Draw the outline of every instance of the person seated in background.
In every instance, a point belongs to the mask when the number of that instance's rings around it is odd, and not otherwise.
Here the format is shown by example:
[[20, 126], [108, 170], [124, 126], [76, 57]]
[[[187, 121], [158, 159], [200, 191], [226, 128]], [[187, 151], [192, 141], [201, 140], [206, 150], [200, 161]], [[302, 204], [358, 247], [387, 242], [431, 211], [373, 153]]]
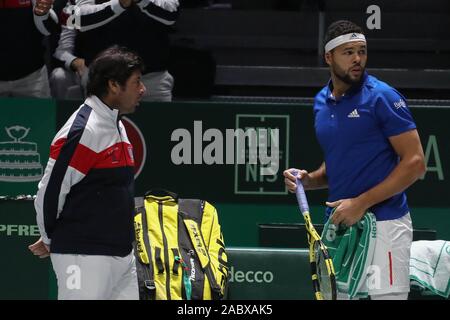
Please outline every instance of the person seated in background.
[[[169, 34], [170, 28], [175, 22], [178, 16], [179, 0], [143, 0], [139, 1], [127, 0], [112, 0], [108, 1], [96, 0], [71, 0], [64, 11], [67, 21], [62, 27], [61, 36], [54, 57], [63, 62], [64, 67], [57, 68], [52, 71], [50, 79], [53, 97], [61, 99], [82, 98], [85, 90], [89, 65], [94, 57], [105, 48], [115, 44], [126, 47], [136, 52], [143, 58], [146, 68], [142, 81], [149, 90], [143, 100], [148, 101], [171, 101], [174, 82], [172, 75], [168, 72], [169, 56]], [[73, 13], [79, 16], [74, 18]]]
[[50, 34], [56, 30], [58, 19], [56, 14], [52, 8], [53, 0], [9, 0], [0, 3], [0, 38], [4, 46], [0, 52], [0, 97], [25, 97], [46, 98], [50, 97], [49, 83], [48, 79], [47, 68], [45, 64], [45, 50], [44, 42]]
[[[51, 95], [56, 99], [80, 99], [85, 97], [85, 91], [87, 71], [84, 59], [75, 56], [75, 40], [78, 31], [73, 28], [69, 28], [66, 23], [70, 13], [70, 8], [74, 5], [75, 1], [73, 0], [69, 0], [62, 12], [60, 21], [61, 25], [61, 33], [52, 57], [53, 67], [50, 73], [50, 83]], [[82, 85], [83, 74], [85, 76], [84, 81], [84, 85]]]
[[[74, 1], [70, 0], [54, 0], [53, 9], [58, 13], [59, 23], [57, 33], [52, 33], [49, 40], [49, 52], [50, 54], [47, 63], [49, 74], [49, 79], [50, 93], [53, 98], [60, 99], [66, 99], [66, 94], [67, 88], [72, 86], [75, 83], [77, 83], [77, 73], [71, 72], [63, 77], [57, 75], [66, 69], [65, 63], [67, 53], [64, 46], [66, 42], [63, 38], [67, 38], [67, 32], [64, 30], [67, 29], [66, 22], [68, 17], [67, 10]], [[80, 86], [78, 85], [71, 90], [76, 89], [77, 99], [85, 96], [80, 94]], [[70, 71], [70, 63], [73, 59], [70, 59], [68, 69]], [[75, 33], [75, 30], [67, 30], [74, 33]]]

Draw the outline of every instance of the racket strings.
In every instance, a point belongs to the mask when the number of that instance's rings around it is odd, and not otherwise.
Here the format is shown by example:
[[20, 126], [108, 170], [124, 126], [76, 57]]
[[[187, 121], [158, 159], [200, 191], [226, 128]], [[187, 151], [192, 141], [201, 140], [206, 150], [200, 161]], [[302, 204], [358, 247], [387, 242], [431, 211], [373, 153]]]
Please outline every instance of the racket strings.
[[315, 259], [317, 271], [317, 275], [320, 288], [320, 292], [325, 300], [331, 300], [332, 298], [333, 289], [332, 282], [326, 261], [326, 259], [318, 245], [315, 249]]

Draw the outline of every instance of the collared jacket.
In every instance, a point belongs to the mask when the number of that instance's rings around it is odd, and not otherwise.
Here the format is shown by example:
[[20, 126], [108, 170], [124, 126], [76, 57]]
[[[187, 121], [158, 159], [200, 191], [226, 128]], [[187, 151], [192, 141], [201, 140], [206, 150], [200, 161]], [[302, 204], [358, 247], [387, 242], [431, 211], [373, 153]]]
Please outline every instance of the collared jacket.
[[38, 70], [43, 67], [45, 63], [44, 58], [45, 51], [44, 40], [44, 36], [48, 36], [52, 33], [56, 32], [58, 19], [54, 10], [52, 8], [46, 15], [40, 16], [33, 14], [33, 9], [35, 4], [35, 0], [0, 0], [0, 37], [2, 44], [0, 52], [0, 81], [13, 81], [24, 77]]
[[134, 239], [133, 228], [134, 186], [134, 163], [132, 146], [127, 137], [125, 129], [119, 117], [118, 110], [111, 109], [95, 96], [87, 97], [83, 105], [71, 116], [52, 141], [49, 160], [43, 177], [39, 184], [39, 188], [35, 202], [38, 224], [44, 243], [50, 244], [50, 252], [55, 253], [124, 256], [130, 253]]

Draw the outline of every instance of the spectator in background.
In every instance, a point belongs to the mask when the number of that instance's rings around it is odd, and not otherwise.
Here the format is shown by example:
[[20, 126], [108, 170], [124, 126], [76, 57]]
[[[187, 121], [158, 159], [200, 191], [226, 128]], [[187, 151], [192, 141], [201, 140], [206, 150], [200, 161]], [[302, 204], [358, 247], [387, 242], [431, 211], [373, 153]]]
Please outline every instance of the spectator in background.
[[[51, 77], [51, 85], [56, 98], [68, 98], [80, 96], [85, 89], [89, 65], [96, 54], [106, 48], [115, 44], [126, 47], [137, 52], [143, 58], [146, 68], [142, 80], [148, 90], [147, 95], [142, 99], [148, 101], [171, 101], [174, 81], [172, 75], [168, 72], [169, 56], [169, 38], [170, 26], [174, 24], [178, 15], [179, 0], [143, 0], [135, 2], [131, 0], [111, 0], [105, 2], [101, 0], [77, 0], [74, 5], [73, 1], [65, 10], [69, 23], [63, 27], [58, 47], [55, 52], [54, 57], [64, 62], [64, 67], [53, 70]], [[73, 13], [78, 14], [78, 19], [73, 18]]]
[[[74, 0], [70, 0], [62, 11], [61, 28], [61, 33], [52, 58], [54, 66], [50, 73], [50, 87], [52, 96], [57, 99], [80, 99], [85, 97], [85, 90], [87, 70], [84, 59], [74, 56], [75, 50], [75, 42], [78, 29], [70, 28], [65, 24], [68, 16], [68, 11], [74, 3]], [[82, 79], [84, 75], [84, 87], [82, 84]]]
[[3, 44], [0, 53], [0, 96], [7, 97], [27, 97], [46, 98], [50, 97], [49, 84], [47, 70], [45, 63], [45, 53], [44, 38], [56, 29], [58, 20], [56, 15], [52, 8], [53, 0], [10, 0], [0, 2], [0, 40]]

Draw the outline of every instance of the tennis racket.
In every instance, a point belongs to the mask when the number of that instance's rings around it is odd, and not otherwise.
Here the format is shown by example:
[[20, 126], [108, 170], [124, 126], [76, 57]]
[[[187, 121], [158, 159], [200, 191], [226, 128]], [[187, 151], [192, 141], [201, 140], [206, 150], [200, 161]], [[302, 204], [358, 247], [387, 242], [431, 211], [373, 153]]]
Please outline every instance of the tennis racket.
[[[320, 236], [315, 229], [310, 218], [309, 208], [304, 188], [299, 178], [297, 178], [296, 196], [299, 207], [304, 219], [309, 246], [309, 258], [311, 270], [314, 293], [316, 300], [336, 300], [336, 279], [332, 260], [328, 252], [327, 248], [321, 240]], [[290, 172], [295, 176], [297, 176], [297, 171]]]

